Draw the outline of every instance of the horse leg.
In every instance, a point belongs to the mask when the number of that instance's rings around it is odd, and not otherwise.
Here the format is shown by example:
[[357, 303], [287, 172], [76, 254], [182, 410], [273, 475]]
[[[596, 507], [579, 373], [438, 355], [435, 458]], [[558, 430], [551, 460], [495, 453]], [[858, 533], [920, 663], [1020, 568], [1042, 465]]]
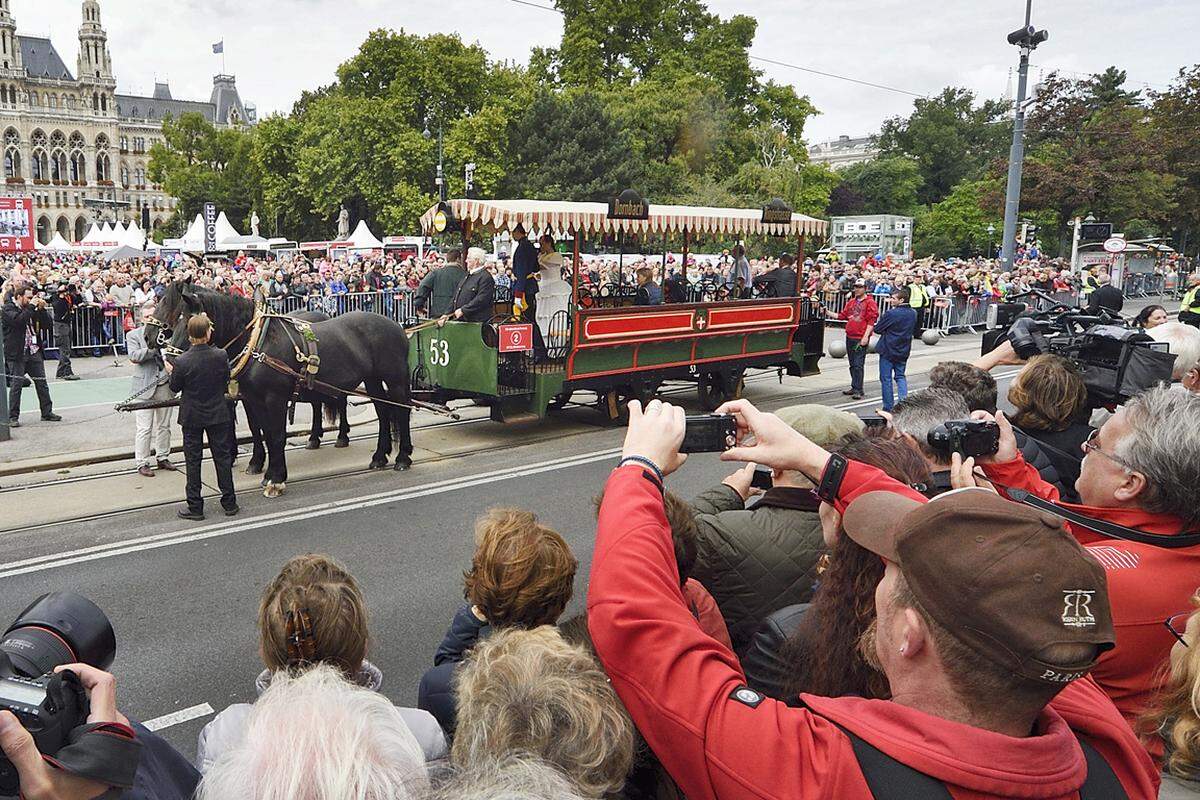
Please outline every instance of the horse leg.
[[315, 401], [310, 404], [311, 406], [312, 419], [309, 438], [305, 449], [313, 450], [318, 449], [320, 446], [324, 431], [322, 423], [322, 403]]
[[261, 424], [251, 405], [243, 402], [243, 408], [246, 414], [248, 425], [250, 429], [252, 438], [252, 454], [246, 469], [246, 474], [255, 475], [263, 472], [266, 455]]
[[411, 408], [405, 407], [391, 407], [392, 417], [392, 425], [395, 436], [398, 440], [398, 453], [394, 468], [398, 471], [408, 470], [412, 464], [411, 456], [413, 451], [410, 426], [411, 418]]
[[286, 402], [273, 403], [269, 401], [264, 405], [263, 430], [269, 457], [266, 472], [266, 481], [263, 494], [268, 498], [280, 497], [286, 490], [287, 472], [285, 457], [286, 437], [287, 431]]
[[339, 448], [348, 447], [350, 443], [350, 428], [347, 410], [348, 404], [347, 399], [344, 395], [338, 403], [339, 429], [338, 436], [335, 443], [335, 448]]
[[[391, 407], [382, 403], [374, 402], [379, 425], [376, 450], [369, 465], [371, 469], [377, 469], [386, 466], [392, 446], [391, 427]], [[385, 397], [383, 383], [378, 380], [368, 380], [366, 384], [367, 393], [375, 397]]]

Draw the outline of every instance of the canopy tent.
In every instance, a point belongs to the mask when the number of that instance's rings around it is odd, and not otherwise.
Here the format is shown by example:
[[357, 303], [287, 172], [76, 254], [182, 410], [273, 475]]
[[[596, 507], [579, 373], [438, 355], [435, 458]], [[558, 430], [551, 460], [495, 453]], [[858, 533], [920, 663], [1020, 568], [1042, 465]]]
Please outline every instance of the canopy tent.
[[360, 220], [358, 224], [349, 239], [352, 244], [350, 249], [359, 250], [382, 250], [384, 246], [383, 242], [376, 237], [370, 230], [364, 220]]
[[181, 238], [165, 239], [162, 246], [166, 248], [198, 252], [204, 250], [204, 225], [202, 216], [198, 213]]
[[146, 241], [145, 233], [141, 230], [136, 221], [130, 221], [122, 239], [122, 244], [139, 249], [143, 247]]
[[[793, 213], [790, 223], [762, 223], [762, 209], [716, 208], [650, 204], [648, 220], [609, 219], [607, 203], [528, 200], [495, 200], [453, 199], [448, 202], [457, 221], [465, 220], [497, 230], [507, 230], [519, 223], [533, 231], [551, 230], [558, 233], [575, 230], [587, 233], [607, 232], [662, 233], [714, 234], [794, 236], [825, 233], [828, 221]], [[434, 231], [434, 217], [438, 209], [436, 204], [421, 216], [423, 231]]]
[[102, 254], [101, 259], [106, 262], [144, 258], [148, 255], [146, 251], [128, 246], [120, 246]]
[[235, 239], [242, 237], [233, 227], [229, 221], [225, 212], [221, 211], [215, 223], [215, 238], [218, 245], [223, 242]]
[[93, 222], [84, 237], [80, 241], [80, 243], [95, 241], [99, 241], [101, 238], [101, 233], [99, 227]]
[[62, 233], [56, 231], [54, 235], [46, 245], [41, 246], [41, 249], [48, 251], [69, 251], [73, 249], [72, 245], [60, 234]]
[[98, 227], [94, 222], [83, 239], [78, 242], [73, 249], [82, 251], [95, 252], [104, 252], [123, 245], [122, 234], [108, 223]]

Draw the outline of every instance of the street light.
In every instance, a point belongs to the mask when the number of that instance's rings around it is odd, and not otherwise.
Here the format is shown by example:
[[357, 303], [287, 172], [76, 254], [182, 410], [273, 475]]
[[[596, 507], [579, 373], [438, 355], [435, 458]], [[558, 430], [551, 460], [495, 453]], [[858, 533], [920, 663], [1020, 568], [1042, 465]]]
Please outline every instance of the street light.
[[987, 230], [989, 242], [988, 255], [989, 261], [993, 256], [993, 250], [995, 227], [993, 224], [989, 223], [986, 230]]
[[[435, 181], [438, 188], [438, 194], [439, 200], [444, 202], [447, 198], [444, 176], [443, 127], [439, 120], [438, 127], [438, 156], [437, 173]], [[422, 134], [425, 139], [430, 139], [432, 135], [427, 121]]]

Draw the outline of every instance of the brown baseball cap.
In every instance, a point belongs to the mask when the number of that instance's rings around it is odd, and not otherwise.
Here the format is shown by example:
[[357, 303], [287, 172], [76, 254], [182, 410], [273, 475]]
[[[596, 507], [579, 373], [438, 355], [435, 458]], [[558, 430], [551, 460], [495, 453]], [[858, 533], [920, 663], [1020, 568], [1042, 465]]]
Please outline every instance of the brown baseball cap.
[[1065, 684], [1086, 674], [1098, 659], [1072, 664], [1050, 664], [1037, 657], [1055, 644], [1096, 644], [1096, 655], [1115, 646], [1115, 640], [1104, 570], [1066, 530], [1058, 517], [1007, 500], [986, 489], [972, 488], [945, 493], [926, 504], [889, 491], [868, 492], [852, 501], [843, 515], [843, 527], [850, 539], [899, 566], [914, 596], [933, 619], [967, 647], [1018, 675], [1051, 684]]

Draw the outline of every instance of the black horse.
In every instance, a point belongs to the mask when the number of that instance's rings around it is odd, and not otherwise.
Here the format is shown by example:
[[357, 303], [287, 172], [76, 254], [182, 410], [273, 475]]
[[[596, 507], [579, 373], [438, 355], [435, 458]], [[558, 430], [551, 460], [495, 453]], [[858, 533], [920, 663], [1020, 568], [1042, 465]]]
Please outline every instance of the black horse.
[[[350, 427], [347, 416], [347, 401], [344, 395], [333, 401], [326, 395], [301, 389], [296, 396], [299, 401], [311, 404], [312, 418], [306, 449], [319, 449], [324, 434], [323, 415], [325, 423], [332, 426], [336, 418], [338, 425], [338, 434], [334, 446], [339, 449], [349, 446]], [[264, 439], [260, 428], [251, 427], [253, 450], [246, 472], [250, 474], [260, 474], [263, 470], [265, 459]], [[297, 311], [286, 315], [310, 323], [327, 321], [332, 317], [320, 311]]]
[[[365, 312], [353, 312], [311, 324], [321, 362], [316, 380], [348, 392], [364, 385], [370, 396], [391, 401], [374, 403], [379, 421], [378, 445], [369, 465], [373, 470], [387, 465], [395, 440], [399, 445], [394, 469], [405, 470], [411, 466], [410, 397], [407, 336], [400, 325], [381, 315]], [[187, 347], [186, 322], [194, 313], [205, 312], [213, 323], [212, 344], [224, 347], [233, 359], [248, 345], [256, 307], [250, 299], [217, 293], [183, 280], [169, 284], [155, 308], [155, 321], [148, 325], [147, 340], [151, 348], [169, 343], [180, 349]], [[251, 429], [261, 429], [267, 450], [264, 497], [277, 497], [286, 490], [287, 471], [284, 453], [286, 441], [287, 407], [297, 388], [297, 378], [252, 358], [236, 379]], [[300, 335], [288, 321], [269, 319], [254, 350], [300, 373], [305, 369], [294, 356]], [[344, 394], [317, 386], [312, 390], [332, 403], [344, 399]]]

